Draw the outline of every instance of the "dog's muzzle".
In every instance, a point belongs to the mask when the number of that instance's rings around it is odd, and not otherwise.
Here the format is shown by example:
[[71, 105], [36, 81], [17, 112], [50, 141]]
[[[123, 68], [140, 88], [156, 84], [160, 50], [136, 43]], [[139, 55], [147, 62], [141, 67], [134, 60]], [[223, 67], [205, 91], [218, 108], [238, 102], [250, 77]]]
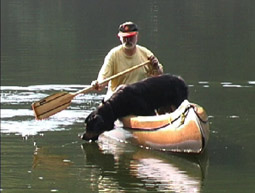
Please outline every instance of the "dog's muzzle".
[[99, 135], [96, 135], [90, 134], [86, 132], [78, 136], [83, 140], [90, 141], [90, 140], [94, 141], [98, 140]]

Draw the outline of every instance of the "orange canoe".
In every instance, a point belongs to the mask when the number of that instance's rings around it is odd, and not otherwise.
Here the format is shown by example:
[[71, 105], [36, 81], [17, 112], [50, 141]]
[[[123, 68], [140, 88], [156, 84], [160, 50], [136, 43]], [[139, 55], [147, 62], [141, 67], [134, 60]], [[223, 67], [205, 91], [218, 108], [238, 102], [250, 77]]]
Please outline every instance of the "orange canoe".
[[198, 105], [185, 100], [174, 112], [161, 115], [151, 116], [129, 116], [121, 119], [123, 129], [121, 130], [118, 128], [106, 133], [106, 135], [113, 137], [122, 141], [134, 143], [139, 145], [147, 149], [153, 149], [157, 150], [174, 152], [191, 153], [201, 153], [205, 148], [208, 142], [209, 136], [209, 128], [208, 117], [205, 111], [202, 107]]

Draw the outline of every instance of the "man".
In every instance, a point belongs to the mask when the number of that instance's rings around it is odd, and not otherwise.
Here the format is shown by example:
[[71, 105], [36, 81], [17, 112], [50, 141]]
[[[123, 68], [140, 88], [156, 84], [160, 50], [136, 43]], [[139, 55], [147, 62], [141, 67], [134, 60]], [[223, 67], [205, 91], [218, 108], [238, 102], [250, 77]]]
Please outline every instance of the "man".
[[92, 84], [96, 90], [100, 90], [107, 85], [99, 85], [98, 82], [100, 82], [107, 78], [125, 70], [139, 64], [144, 62], [149, 59], [151, 62], [150, 64], [143, 67], [137, 69], [127, 74], [115, 79], [111, 80], [108, 84], [108, 90], [106, 95], [105, 100], [109, 98], [116, 89], [119, 86], [123, 84], [131, 84], [141, 80], [148, 77], [155, 76], [159, 75], [163, 73], [163, 68], [156, 57], [154, 56], [152, 52], [143, 46], [137, 45], [138, 37], [138, 28], [136, 24], [132, 22], [125, 22], [119, 26], [118, 36], [122, 44], [113, 48], [106, 56], [103, 64], [99, 72], [97, 80], [92, 82]]

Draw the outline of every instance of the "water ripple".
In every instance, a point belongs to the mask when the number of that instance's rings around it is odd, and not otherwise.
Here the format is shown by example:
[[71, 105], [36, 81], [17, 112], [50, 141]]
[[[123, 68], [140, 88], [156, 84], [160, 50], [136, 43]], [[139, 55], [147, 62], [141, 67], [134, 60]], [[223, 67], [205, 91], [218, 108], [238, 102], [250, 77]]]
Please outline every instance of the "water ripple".
[[71, 104], [68, 108], [45, 120], [39, 121], [35, 120], [33, 111], [31, 107], [32, 102], [37, 101], [45, 97], [62, 90], [74, 92], [87, 86], [83, 85], [38, 85], [34, 86], [23, 87], [19, 86], [1, 86], [1, 133], [14, 133], [19, 134], [23, 136], [31, 135], [35, 135], [40, 132], [62, 130], [66, 129], [76, 123], [83, 123], [85, 118], [91, 111], [96, 106], [100, 103], [104, 96], [91, 93], [84, 95], [80, 95], [73, 99]]

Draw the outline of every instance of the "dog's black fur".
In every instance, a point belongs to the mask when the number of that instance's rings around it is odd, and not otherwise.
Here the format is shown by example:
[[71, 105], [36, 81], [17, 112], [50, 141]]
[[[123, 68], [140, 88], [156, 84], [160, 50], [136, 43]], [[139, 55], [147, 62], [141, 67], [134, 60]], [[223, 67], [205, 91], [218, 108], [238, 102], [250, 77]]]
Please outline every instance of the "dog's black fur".
[[183, 79], [179, 77], [172, 75], [166, 74], [160, 76], [148, 78], [142, 81], [129, 85], [124, 86], [119, 89], [105, 102], [101, 105], [86, 118], [85, 123], [86, 127], [86, 131], [81, 137], [82, 139], [87, 140], [97, 140], [98, 136], [104, 132], [114, 129], [114, 122], [119, 118], [129, 115], [154, 115], [156, 109], [166, 106], [173, 106], [176, 108], [186, 99], [188, 98], [188, 88]]

